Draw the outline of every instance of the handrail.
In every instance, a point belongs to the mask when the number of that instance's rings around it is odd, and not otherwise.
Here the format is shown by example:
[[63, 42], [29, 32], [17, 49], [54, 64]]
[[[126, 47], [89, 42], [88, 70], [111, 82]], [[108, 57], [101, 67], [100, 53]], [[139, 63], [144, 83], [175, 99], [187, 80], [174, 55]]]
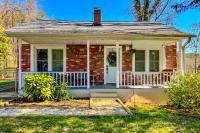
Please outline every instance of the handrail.
[[23, 72], [21, 73], [22, 77], [21, 75], [22, 86], [24, 86], [25, 82], [25, 77], [28, 75], [32, 75], [40, 73], [46, 74], [51, 76], [55, 79], [56, 83], [56, 85], [63, 83], [67, 83], [69, 87], [87, 87], [87, 72], [82, 72], [76, 71], [78, 72], [65, 72], [67, 73], [63, 72]]
[[143, 86], [141, 85], [150, 86], [156, 86], [165, 85], [166, 87], [167, 83], [168, 82], [172, 79], [172, 78], [176, 76], [176, 73], [174, 72], [138, 72], [124, 71], [122, 74], [122, 82], [121, 86]]

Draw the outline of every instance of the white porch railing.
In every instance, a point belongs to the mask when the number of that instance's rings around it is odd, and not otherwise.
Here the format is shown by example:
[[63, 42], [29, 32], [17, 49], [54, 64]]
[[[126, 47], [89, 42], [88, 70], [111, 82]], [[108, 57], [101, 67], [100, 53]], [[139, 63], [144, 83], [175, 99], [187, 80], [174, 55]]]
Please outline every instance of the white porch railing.
[[174, 72], [153, 72], [145, 73], [147, 72], [141, 73], [142, 72], [138, 73], [134, 73], [130, 71], [125, 71], [124, 73], [123, 71], [122, 77], [121, 86], [164, 86], [162, 85], [166, 86], [167, 85], [167, 81], [168, 83], [172, 78], [176, 76], [176, 73]]
[[67, 73], [61, 72], [23, 72], [21, 73], [21, 77], [22, 87], [23, 87], [25, 83], [25, 77], [28, 75], [32, 75], [40, 73], [46, 74], [51, 76], [55, 79], [56, 83], [56, 85], [63, 83], [67, 83], [69, 87], [87, 87], [87, 72], [65, 72]]

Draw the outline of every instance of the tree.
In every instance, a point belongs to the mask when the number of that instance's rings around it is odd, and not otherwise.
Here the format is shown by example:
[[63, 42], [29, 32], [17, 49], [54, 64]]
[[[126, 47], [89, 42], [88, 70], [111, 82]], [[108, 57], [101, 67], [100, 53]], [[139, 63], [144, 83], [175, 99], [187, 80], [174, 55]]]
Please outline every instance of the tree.
[[171, 5], [174, 3], [173, 0], [141, 0], [134, 0], [133, 6], [134, 14], [135, 17], [137, 21], [162, 21], [167, 23], [174, 17], [174, 13], [172, 9], [171, 11]]
[[13, 27], [14, 26], [21, 23], [31, 21], [36, 19], [40, 19], [44, 17], [44, 12], [38, 9], [37, 5], [37, 1], [35, 0], [25, 0], [17, 1], [17, 2], [13, 0], [5, 0], [5, 2], [0, 4], [0, 25], [1, 23], [4, 27], [5, 28]]
[[[22, 23], [38, 19], [42, 19], [44, 16], [44, 12], [38, 9], [37, 0], [0, 0], [0, 26], [5, 29], [8, 28], [18, 25]], [[16, 67], [17, 55], [17, 42], [15, 38], [9, 38], [10, 45], [10, 53], [8, 58], [6, 58], [6, 61], [1, 65], [7, 67], [7, 63], [9, 67]], [[14, 62], [12, 63], [9, 62]], [[11, 61], [8, 61], [9, 60]]]
[[179, 13], [191, 8], [200, 8], [200, 0], [181, 0], [177, 1], [173, 0], [133, 0], [133, 12], [135, 17], [137, 21], [161, 21], [165, 23], [169, 23], [173, 22], [173, 20], [178, 14]]
[[181, 2], [179, 2], [175, 4], [172, 6], [176, 11], [177, 12], [179, 13], [185, 11], [189, 9], [193, 9], [200, 8], [200, 0], [184, 0]]
[[193, 38], [190, 43], [190, 44], [187, 48], [191, 49], [193, 54], [192, 54], [191, 58], [194, 62], [195, 63], [188, 64], [191, 69], [193, 69], [193, 71], [197, 72], [198, 65], [200, 65], [200, 23], [196, 23], [198, 24], [193, 24], [191, 28], [191, 31], [196, 34], [197, 34], [197, 37]]
[[1, 25], [0, 27], [0, 59], [3, 60], [7, 58], [9, 54], [10, 51], [9, 38], [4, 35], [4, 29]]

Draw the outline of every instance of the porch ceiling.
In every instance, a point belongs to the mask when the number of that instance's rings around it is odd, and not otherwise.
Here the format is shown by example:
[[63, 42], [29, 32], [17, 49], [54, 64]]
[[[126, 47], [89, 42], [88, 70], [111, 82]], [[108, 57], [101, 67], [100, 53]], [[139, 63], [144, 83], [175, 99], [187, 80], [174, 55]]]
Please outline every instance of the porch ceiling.
[[123, 45], [142, 44], [157, 44], [165, 44], [165, 45], [176, 42], [182, 40], [179, 38], [166, 38], [156, 37], [152, 38], [148, 37], [133, 37], [131, 38], [127, 36], [121, 36], [117, 37], [107, 36], [87, 36], [81, 37], [83, 36], [77, 36], [59, 37], [46, 37], [33, 36], [29, 37], [22, 37], [21, 39], [26, 42], [32, 44], [81, 44], [86, 45], [88, 39], [90, 42], [90, 44], [95, 45], [100, 45], [98, 44], [107, 45], [114, 45], [117, 43], [121, 44], [119, 45]]

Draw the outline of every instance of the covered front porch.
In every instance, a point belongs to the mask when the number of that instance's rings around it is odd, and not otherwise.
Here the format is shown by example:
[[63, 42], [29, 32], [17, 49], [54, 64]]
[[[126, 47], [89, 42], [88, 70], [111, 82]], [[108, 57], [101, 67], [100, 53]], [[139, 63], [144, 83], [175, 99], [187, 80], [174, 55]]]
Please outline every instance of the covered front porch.
[[[176, 44], [177, 40], [171, 39], [161, 39], [159, 40], [147, 38], [142, 40], [141, 39], [131, 40], [70, 40], [57, 39], [56, 41], [46, 37], [44, 38], [35, 38], [26, 38], [26, 43], [19, 39], [19, 82], [18, 86], [20, 90], [24, 85], [24, 80], [27, 75], [32, 75], [38, 73], [43, 73], [54, 77], [57, 85], [61, 83], [67, 83], [70, 88], [77, 89], [113, 89], [138, 88], [167, 87], [167, 82], [171, 80], [176, 74], [176, 64], [168, 65], [167, 55], [170, 50], [171, 49], [176, 51]], [[31, 54], [29, 56], [22, 51], [27, 51]], [[30, 64], [26, 64], [28, 59], [30, 59]]]

